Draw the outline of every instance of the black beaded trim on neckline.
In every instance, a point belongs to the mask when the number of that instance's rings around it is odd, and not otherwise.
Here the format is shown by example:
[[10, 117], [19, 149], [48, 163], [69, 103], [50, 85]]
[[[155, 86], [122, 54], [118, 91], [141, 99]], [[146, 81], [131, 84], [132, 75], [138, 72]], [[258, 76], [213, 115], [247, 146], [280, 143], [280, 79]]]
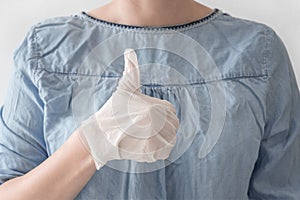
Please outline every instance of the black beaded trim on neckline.
[[216, 8], [215, 8], [213, 12], [210, 14], [200, 19], [190, 22], [183, 24], [174, 25], [166, 26], [139, 26], [133, 25], [121, 24], [104, 20], [102, 19], [96, 18], [90, 15], [86, 12], [85, 11], [81, 11], [81, 14], [91, 20], [100, 24], [103, 24], [112, 27], [127, 29], [134, 29], [153, 30], [175, 30], [182, 29], [190, 27], [192, 27], [195, 25], [201, 24], [208, 21], [212, 19], [219, 14], [223, 12], [222, 11]]

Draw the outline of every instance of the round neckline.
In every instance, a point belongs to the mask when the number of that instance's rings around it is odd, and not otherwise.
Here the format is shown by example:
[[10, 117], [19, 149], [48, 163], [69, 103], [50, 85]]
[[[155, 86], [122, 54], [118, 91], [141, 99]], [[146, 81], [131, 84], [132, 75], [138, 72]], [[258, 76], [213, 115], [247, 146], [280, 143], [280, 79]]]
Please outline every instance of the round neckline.
[[125, 24], [113, 22], [94, 17], [89, 14], [85, 11], [82, 11], [78, 14], [82, 17], [94, 23], [106, 26], [107, 27], [122, 29], [137, 30], [163, 30], [161, 31], [168, 30], [182, 30], [191, 28], [197, 26], [201, 25], [210, 21], [222, 13], [223, 13], [221, 9], [215, 8], [214, 7], [213, 12], [199, 19], [197, 19], [193, 21], [185, 23], [172, 25], [152, 26], [142, 26]]

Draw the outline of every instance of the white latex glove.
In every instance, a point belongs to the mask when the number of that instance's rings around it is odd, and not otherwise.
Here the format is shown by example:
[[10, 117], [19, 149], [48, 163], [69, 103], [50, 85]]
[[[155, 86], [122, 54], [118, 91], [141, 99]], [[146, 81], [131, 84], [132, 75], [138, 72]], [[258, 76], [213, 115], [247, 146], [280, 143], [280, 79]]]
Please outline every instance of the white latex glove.
[[169, 155], [176, 142], [176, 132], [179, 126], [179, 121], [176, 115], [176, 110], [170, 102], [142, 94], [139, 89], [140, 85], [140, 76], [136, 53], [133, 49], [126, 49], [124, 53], [125, 65], [122, 78], [120, 79], [116, 90], [100, 110], [82, 123], [80, 133], [81, 139], [84, 145], [91, 154], [94, 159], [97, 170], [111, 160], [118, 159], [128, 159], [143, 162], [154, 162], [161, 159], [166, 159]]

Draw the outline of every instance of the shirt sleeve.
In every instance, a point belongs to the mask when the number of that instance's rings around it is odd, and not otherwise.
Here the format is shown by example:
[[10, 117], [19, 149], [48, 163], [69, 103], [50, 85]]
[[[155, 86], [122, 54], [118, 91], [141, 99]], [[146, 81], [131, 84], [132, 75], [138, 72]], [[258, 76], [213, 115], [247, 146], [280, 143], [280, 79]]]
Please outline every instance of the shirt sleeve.
[[4, 101], [4, 105], [0, 108], [0, 184], [15, 177], [23, 175], [38, 165], [47, 158], [47, 154], [46, 147], [43, 135], [43, 103], [39, 95], [38, 89], [35, 83], [35, 72], [38, 60], [38, 47], [35, 41], [36, 37], [34, 31], [34, 27], [32, 27], [19, 47], [15, 50], [13, 55], [14, 61], [14, 70], [10, 85]]
[[266, 35], [267, 41], [267, 50], [265, 55], [265, 61], [267, 65], [268, 73], [268, 78], [266, 100], [266, 112], [264, 133], [262, 137], [259, 153], [249, 185], [248, 195], [250, 199], [284, 199], [286, 200], [291, 199], [295, 200], [300, 198], [300, 96], [295, 75], [286, 49], [282, 41], [276, 33], [269, 28]]

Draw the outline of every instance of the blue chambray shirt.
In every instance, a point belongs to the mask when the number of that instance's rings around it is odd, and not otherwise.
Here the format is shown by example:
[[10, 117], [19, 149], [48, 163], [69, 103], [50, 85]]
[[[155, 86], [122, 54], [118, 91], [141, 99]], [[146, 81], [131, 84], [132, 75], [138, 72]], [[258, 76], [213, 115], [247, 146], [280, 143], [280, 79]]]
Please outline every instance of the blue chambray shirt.
[[4, 104], [1, 108], [0, 137], [0, 184], [12, 178], [21, 176], [40, 164], [58, 149], [79, 125], [81, 121], [99, 109], [113, 93], [122, 74], [124, 65], [123, 52], [125, 48], [136, 48], [141, 73], [141, 92], [150, 96], [168, 100], [175, 106], [180, 123], [180, 127], [177, 133], [178, 141], [168, 160], [162, 161], [167, 165], [141, 173], [133, 173], [141, 170], [140, 163], [126, 160], [110, 161], [108, 165], [97, 171], [76, 199], [160, 199], [189, 199], [300, 199], [300, 96], [293, 69], [284, 45], [281, 40], [271, 28], [263, 24], [234, 17], [217, 9], [210, 15], [190, 23], [171, 26], [155, 27], [141, 27], [114, 23], [95, 18], [84, 12], [47, 19], [32, 26], [23, 42], [14, 52], [15, 63], [13, 77]]

